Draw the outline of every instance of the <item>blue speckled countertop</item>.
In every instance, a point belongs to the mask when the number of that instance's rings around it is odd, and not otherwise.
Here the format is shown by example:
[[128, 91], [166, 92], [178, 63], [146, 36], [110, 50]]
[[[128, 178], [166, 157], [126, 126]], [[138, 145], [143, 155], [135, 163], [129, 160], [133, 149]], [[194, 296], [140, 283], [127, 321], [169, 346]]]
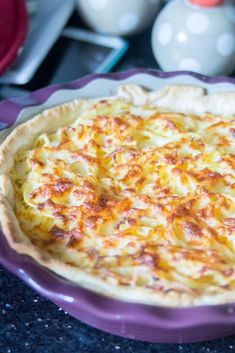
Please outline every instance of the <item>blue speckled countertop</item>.
[[75, 319], [46, 299], [38, 295], [18, 279], [1, 268], [0, 269], [0, 353], [93, 353], [174, 353], [178, 352], [183, 353], [231, 353], [235, 352], [235, 335], [230, 337], [204, 343], [176, 345], [152, 344], [130, 340], [111, 335], [91, 327]]
[[[203, 343], [179, 345], [150, 344], [122, 338], [108, 334], [87, 325], [72, 317], [48, 300], [40, 296], [35, 292], [28, 288], [23, 282], [0, 267], [0, 353], [115, 353], [174, 353], [178, 352], [183, 353], [235, 353], [235, 335], [225, 338]], [[135, 67], [147, 67], [158, 68], [152, 54], [150, 43], [150, 30], [142, 35], [131, 39], [130, 42], [130, 48], [127, 54], [116, 68], [116, 71], [126, 70]]]

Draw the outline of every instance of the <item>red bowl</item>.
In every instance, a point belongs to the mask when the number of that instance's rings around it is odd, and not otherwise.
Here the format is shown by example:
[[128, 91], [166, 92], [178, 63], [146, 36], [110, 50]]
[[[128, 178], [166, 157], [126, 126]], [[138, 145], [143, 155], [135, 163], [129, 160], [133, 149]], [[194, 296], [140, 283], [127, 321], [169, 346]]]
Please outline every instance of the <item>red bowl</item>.
[[0, 0], [0, 74], [2, 74], [7, 68], [13, 64], [19, 54], [24, 42], [26, 36], [27, 30], [27, 22], [28, 24], [25, 0]]

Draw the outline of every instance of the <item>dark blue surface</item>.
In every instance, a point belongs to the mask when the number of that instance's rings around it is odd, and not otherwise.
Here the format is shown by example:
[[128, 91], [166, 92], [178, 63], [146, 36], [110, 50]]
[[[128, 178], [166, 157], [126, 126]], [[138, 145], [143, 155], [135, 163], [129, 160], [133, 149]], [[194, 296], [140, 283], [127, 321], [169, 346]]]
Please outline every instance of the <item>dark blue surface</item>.
[[235, 336], [209, 342], [193, 344], [176, 345], [152, 344], [134, 341], [117, 337], [100, 331], [80, 322], [67, 314], [49, 301], [38, 295], [30, 289], [18, 279], [4, 270], [0, 268], [0, 352], [5, 353], [112, 353], [174, 353], [178, 352], [183, 353], [229, 353], [235, 352]]

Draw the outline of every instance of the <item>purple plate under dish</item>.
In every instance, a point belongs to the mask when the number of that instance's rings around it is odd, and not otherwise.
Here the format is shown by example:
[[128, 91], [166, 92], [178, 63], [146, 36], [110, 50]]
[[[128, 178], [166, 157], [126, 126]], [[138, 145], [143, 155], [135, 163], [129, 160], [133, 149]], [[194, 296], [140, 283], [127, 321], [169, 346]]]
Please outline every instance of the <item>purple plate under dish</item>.
[[[221, 337], [235, 333], [235, 304], [181, 308], [156, 307], [147, 305], [128, 303], [110, 299], [81, 288], [63, 279], [37, 264], [34, 260], [26, 256], [20, 255], [11, 249], [0, 232], [1, 239], [0, 254], [0, 263], [11, 272], [19, 277], [31, 287], [61, 307], [73, 316], [90, 325], [108, 332], [128, 338], [152, 342], [173, 343], [181, 343], [202, 341]], [[209, 93], [235, 90], [235, 79], [222, 77], [212, 78], [189, 72], [179, 72], [163, 73], [152, 70], [136, 69], [127, 72], [111, 74], [96, 74], [87, 76], [79, 80], [66, 84], [48, 87], [34, 92], [23, 97], [5, 100], [0, 103], [0, 129], [18, 123], [25, 121], [39, 112], [53, 106], [78, 97], [85, 98], [90, 97], [107, 96], [115, 92], [120, 83], [136, 83], [151, 90], [160, 88], [167, 84], [195, 84], [206, 88]]]

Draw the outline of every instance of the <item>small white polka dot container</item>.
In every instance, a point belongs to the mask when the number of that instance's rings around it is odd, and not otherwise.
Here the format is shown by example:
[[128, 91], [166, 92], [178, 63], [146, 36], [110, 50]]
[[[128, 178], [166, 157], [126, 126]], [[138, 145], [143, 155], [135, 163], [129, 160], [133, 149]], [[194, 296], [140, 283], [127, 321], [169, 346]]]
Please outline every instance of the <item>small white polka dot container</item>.
[[121, 35], [126, 36], [138, 33], [148, 27], [155, 18], [160, 6], [160, 0], [77, 0], [78, 8], [85, 22], [93, 29], [98, 32], [113, 35]]
[[213, 6], [213, 0], [210, 0], [209, 6], [203, 4], [203, 0], [192, 0], [193, 2], [186, 0], [174, 0], [166, 6], [157, 18], [153, 28], [152, 37], [152, 46], [155, 57], [162, 69], [166, 71], [185, 70], [193, 71], [207, 75], [226, 75], [232, 73], [235, 69], [235, 6], [234, 2], [230, 0], [220, 1], [216, 0]]

